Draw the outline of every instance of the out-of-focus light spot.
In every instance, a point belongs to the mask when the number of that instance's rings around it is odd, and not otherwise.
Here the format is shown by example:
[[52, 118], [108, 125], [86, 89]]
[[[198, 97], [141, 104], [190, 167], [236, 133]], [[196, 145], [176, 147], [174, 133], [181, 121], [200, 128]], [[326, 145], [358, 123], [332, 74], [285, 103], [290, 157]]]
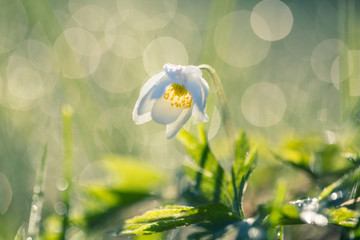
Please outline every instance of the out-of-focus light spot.
[[55, 56], [50, 47], [39, 41], [30, 39], [25, 42], [27, 43], [26, 44], [27, 56], [29, 60], [34, 66], [37, 70], [47, 73], [53, 73], [57, 74], [59, 72], [59, 68], [58, 63]]
[[264, 0], [257, 4], [253, 10], [251, 16], [251, 25], [256, 35], [265, 40], [271, 41], [275, 41], [281, 39], [285, 37], [290, 33], [293, 23], [293, 17], [291, 11], [287, 5], [282, 2], [278, 0]]
[[[334, 85], [336, 89], [340, 90], [340, 82], [346, 79], [350, 76], [350, 94], [351, 96], [351, 92], [358, 89], [358, 91], [360, 87], [356, 88], [356, 83], [359, 83], [359, 80], [355, 81], [355, 84], [352, 88], [351, 83], [352, 85], [351, 79], [351, 75], [356, 72], [357, 69], [354, 69], [354, 63], [352, 57], [352, 53], [357, 51], [350, 50], [352, 51], [347, 51], [347, 58], [348, 56], [347, 66], [345, 65], [342, 66], [342, 70], [340, 72], [340, 56], [337, 56], [333, 62], [331, 66], [331, 81]], [[345, 55], [344, 58], [346, 58]]]
[[99, 47], [98, 42], [92, 33], [83, 29], [79, 28], [70, 28], [66, 30], [63, 33], [67, 42], [74, 52], [84, 56], [95, 56], [101, 54], [101, 50]]
[[104, 27], [109, 19], [110, 18], [110, 14], [104, 9], [97, 6], [91, 5], [85, 5], [85, 6], [76, 11], [72, 16], [72, 17], [79, 25], [80, 26], [86, 29], [93, 31], [105, 31]]
[[[133, 133], [134, 139], [134, 144], [137, 145], [145, 145], [143, 146], [157, 145], [164, 141], [165, 131], [165, 130], [160, 124], [154, 123], [148, 123], [150, 124], [145, 124], [134, 127], [129, 132], [129, 134]], [[160, 139], [160, 138], [162, 134], [163, 139]], [[156, 141], [161, 141], [159, 142]]]
[[43, 91], [43, 88], [41, 82], [41, 77], [39, 73], [29, 68], [17, 68], [12, 72], [8, 73], [8, 87], [10, 92], [15, 96], [19, 98], [29, 99], [31, 100], [35, 99], [39, 97]]
[[230, 13], [219, 20], [214, 33], [214, 42], [215, 48], [218, 54], [224, 61], [233, 66], [238, 67], [249, 67], [259, 63], [267, 56], [271, 43], [260, 38], [251, 30], [250, 21], [251, 12], [247, 11], [236, 11], [231, 13]]
[[319, 110], [317, 113], [318, 120], [321, 122], [323, 122], [327, 121], [328, 116], [328, 112], [327, 108], [322, 108], [324, 109]]
[[[346, 79], [350, 76], [350, 93], [351, 95], [351, 91], [357, 89], [352, 87], [351, 86], [351, 75], [356, 71], [356, 67], [354, 70], [354, 62], [350, 60], [351, 56], [351, 52], [353, 51], [347, 51], [347, 47], [339, 54], [342, 56], [337, 56], [333, 62], [331, 66], [330, 75], [331, 73], [331, 81], [338, 90], [340, 89], [340, 82], [344, 81]], [[344, 65], [340, 67], [340, 57], [342, 57], [346, 58], [346, 54], [347, 54], [348, 58], [347, 65], [348, 66]], [[343, 61], [342, 64], [344, 64]], [[342, 68], [341, 70], [339, 69]]]
[[202, 38], [200, 32], [196, 23], [191, 19], [185, 15], [176, 13], [172, 20], [166, 27], [159, 30], [157, 32], [160, 36], [164, 35], [167, 36], [172, 37], [176, 39], [182, 43], [185, 47], [188, 53], [189, 57], [189, 63], [195, 63], [199, 57], [202, 45]]
[[[9, 56], [7, 64], [7, 79], [8, 83], [7, 85], [9, 92], [2, 95], [8, 94], [19, 99], [34, 100], [52, 91], [56, 84], [59, 76], [59, 66], [55, 55], [50, 47], [39, 41], [31, 39], [25, 41], [17, 47], [13, 55]], [[10, 91], [11, 84], [16, 84], [17, 81], [26, 81], [21, 88], [26, 88], [27, 83], [32, 89], [25, 89], [26, 93], [22, 96], [12, 90]], [[10, 74], [16, 74], [13, 76], [19, 79], [9, 85], [9, 82], [14, 79], [9, 79]], [[31, 101], [27, 101], [24, 105], [31, 105]], [[13, 103], [10, 98], [9, 104]], [[25, 75], [29, 72], [29, 76]]]
[[79, 240], [86, 239], [85, 233], [80, 229], [81, 228], [75, 227], [73, 226], [66, 230], [65, 237], [66, 240]]
[[146, 71], [149, 75], [153, 74], [162, 70], [164, 63], [170, 63], [180, 65], [188, 65], [188, 54], [183, 44], [178, 40], [171, 37], [161, 37], [156, 39], [149, 43], [144, 52], [143, 59], [143, 63]]
[[79, 105], [79, 103], [81, 99], [81, 95], [78, 90], [72, 88], [68, 88], [63, 92], [57, 89], [56, 89], [51, 93], [44, 96], [43, 97], [39, 104], [42, 111], [44, 113], [48, 116], [56, 118], [60, 117], [61, 109], [62, 104], [65, 102], [69, 103], [75, 110]]
[[110, 174], [109, 173], [109, 172], [105, 170], [103, 161], [96, 161], [87, 165], [81, 173], [80, 172], [79, 179], [79, 185], [81, 186], [85, 186], [93, 184], [100, 185], [109, 185], [114, 182], [116, 178]]
[[133, 59], [142, 56], [144, 50], [146, 46], [149, 41], [149, 37], [147, 36], [145, 32], [135, 30], [126, 24], [123, 20], [123, 16], [121, 13], [117, 13], [109, 20], [106, 26], [105, 39], [106, 43], [115, 54], [120, 57], [128, 59]]
[[[349, 86], [350, 96], [360, 96], [360, 68], [359, 70], [360, 62], [360, 50], [352, 50], [348, 52], [348, 58], [349, 68], [348, 72], [350, 73], [349, 82]], [[353, 67], [353, 66], [357, 66], [358, 67]]]
[[261, 230], [257, 229], [259, 228], [251, 227], [253, 228], [250, 228], [248, 232], [248, 237], [249, 235], [250, 239], [260, 239], [262, 234], [261, 235]]
[[132, 61], [117, 57], [113, 52], [110, 51], [102, 56], [98, 69], [92, 74], [92, 77], [98, 86], [105, 90], [109, 92], [117, 93], [122, 92], [126, 92], [132, 90], [138, 86], [146, 78], [147, 74], [140, 60], [134, 60]]
[[[207, 0], [195, 0], [197, 1], [189, 0], [180, 0], [178, 5], [181, 5], [181, 12], [185, 13], [190, 19], [195, 20], [197, 25], [201, 30], [208, 29], [214, 27], [217, 22], [222, 16], [222, 14], [212, 14], [213, 11], [215, 6], [219, 3], [222, 4], [219, 2], [211, 2], [211, 3]], [[176, 12], [179, 13], [180, 11]]]
[[7, 85], [9, 93], [16, 97], [20, 99], [29, 100], [33, 100], [39, 98], [44, 92], [43, 80], [39, 72], [32, 67], [28, 60], [22, 57], [18, 56], [11, 56], [8, 63], [7, 70]]
[[287, 104], [288, 106], [287, 110], [300, 117], [305, 113], [303, 112], [307, 110], [309, 98], [309, 95], [307, 91], [305, 91], [298, 86], [294, 84], [290, 83], [282, 83], [284, 84], [279, 84], [280, 89], [286, 89], [286, 91], [283, 91], [284, 95], [287, 100]]
[[113, 46], [112, 50], [120, 57], [131, 59], [141, 56], [143, 52], [143, 48], [142, 46], [137, 39], [131, 36], [127, 35], [123, 35], [122, 37], [117, 40]]
[[58, 178], [56, 182], [56, 186], [58, 189], [58, 190], [62, 191], [66, 190], [69, 186], [69, 184], [67, 180], [63, 178]]
[[209, 128], [208, 135], [209, 140], [215, 137], [219, 130], [221, 122], [221, 117], [219, 112], [217, 108], [218, 107], [214, 107], [213, 113], [211, 118], [210, 118], [211, 120]]
[[[94, 7], [92, 10], [100, 8], [102, 10], [104, 10], [108, 12], [112, 12], [117, 10], [116, 1], [107, 1], [89, 0], [69, 0], [67, 6], [69, 11], [73, 14], [85, 6], [89, 6]], [[82, 17], [81, 22], [82, 22], [86, 19], [84, 19]], [[102, 16], [103, 16], [101, 12], [100, 14]], [[57, 8], [57, 10], [59, 9], [61, 8]]]
[[122, 0], [118, 0], [118, 5], [119, 9], [128, 25], [139, 31], [152, 31], [166, 26], [170, 21], [173, 17], [176, 11], [177, 7], [177, 0], [155, 0], [151, 1], [143, 0], [132, 0], [130, 4], [126, 4], [122, 3], [121, 4]]
[[74, 29], [69, 29], [59, 36], [54, 45], [54, 48], [58, 57], [62, 71], [65, 76], [69, 78], [82, 78], [87, 76], [92, 73], [97, 69], [101, 56], [101, 49], [96, 40], [91, 34], [85, 30], [78, 28], [72, 28]]
[[54, 206], [54, 209], [57, 214], [62, 215], [66, 214], [67, 213], [67, 209], [66, 205], [62, 202], [56, 202]]
[[3, 215], [7, 210], [11, 202], [13, 193], [12, 194], [12, 189], [10, 184], [7, 178], [4, 174], [0, 173], [0, 190], [1, 194], [0, 203], [0, 214], [2, 214]]
[[266, 82], [260, 82], [254, 84], [247, 89], [243, 95], [241, 102], [241, 109], [244, 116], [250, 123], [256, 126], [261, 127], [268, 127], [276, 124], [281, 121], [284, 115], [286, 108], [286, 100], [284, 95], [280, 88], [273, 84]]
[[347, 48], [345, 44], [341, 41], [336, 39], [328, 39], [330, 40], [325, 40], [319, 43], [315, 48], [311, 56], [311, 65], [314, 72], [317, 77], [321, 80], [327, 82], [335, 81], [339, 82], [347, 78], [349, 74], [339, 75], [337, 79], [335, 76], [331, 76], [331, 73], [335, 74], [338, 70], [331, 68], [338, 68], [338, 64], [334, 66], [334, 62], [339, 55], [347, 52]]
[[332, 192], [334, 193], [331, 193], [330, 198], [333, 200], [337, 200], [338, 198], [338, 194], [336, 192]]
[[[105, 38], [106, 26], [112, 16], [103, 8], [106, 4], [99, 6], [92, 4], [88, 5], [84, 4], [74, 8], [74, 12], [72, 16], [66, 17], [64, 25], [65, 33], [70, 46], [73, 47], [76, 52], [82, 55], [98, 55], [102, 54], [108, 50], [109, 46]], [[84, 44], [82, 40], [83, 38], [87, 38], [90, 37], [88, 43]], [[77, 52], [77, 50], [83, 49], [88, 53], [83, 53], [85, 51]]]
[[[153, 135], [153, 139], [151, 145], [157, 147], [152, 147], [151, 150], [151, 156], [154, 163], [160, 168], [169, 170], [178, 168], [182, 165], [183, 155], [174, 147], [170, 147], [167, 143], [163, 141], [164, 137], [164, 134], [165, 133], [161, 132]], [[164, 156], [171, 156], [171, 158], [163, 157]]]
[[0, 14], [1, 18], [0, 25], [0, 54], [15, 48], [24, 38], [27, 30], [28, 21], [25, 10], [21, 4], [18, 0], [1, 0]]
[[335, 133], [329, 130], [326, 130], [325, 133], [325, 138], [326, 136], [327, 143], [331, 144], [335, 144], [336, 142], [336, 137]]
[[29, 100], [17, 97], [12, 94], [7, 90], [8, 91], [5, 91], [4, 97], [2, 100], [1, 104], [6, 107], [11, 109], [18, 110], [26, 110], [30, 108], [34, 105], [36, 101], [34, 100]]

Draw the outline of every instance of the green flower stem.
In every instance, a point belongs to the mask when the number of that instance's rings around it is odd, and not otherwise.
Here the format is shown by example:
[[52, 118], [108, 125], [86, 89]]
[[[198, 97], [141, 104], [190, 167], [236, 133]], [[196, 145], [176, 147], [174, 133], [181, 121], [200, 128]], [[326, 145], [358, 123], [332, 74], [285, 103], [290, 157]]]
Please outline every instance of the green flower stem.
[[205, 64], [204, 64], [197, 66], [202, 70], [203, 70], [207, 71], [209, 75], [210, 75], [214, 85], [215, 89], [219, 102], [220, 105], [222, 118], [224, 122], [226, 131], [228, 136], [230, 139], [234, 139], [234, 127], [230, 117], [230, 112], [227, 103], [226, 97], [220, 77], [219, 77], [214, 68], [209, 65]]
[[35, 183], [33, 191], [32, 201], [30, 214], [27, 235], [28, 233], [28, 238], [26, 239], [30, 239], [34, 240], [38, 238], [40, 227], [40, 223], [42, 210], [44, 199], [44, 181], [46, 173], [45, 168], [46, 170], [47, 149], [47, 145], [45, 145], [41, 160], [40, 162], [37, 170]]
[[71, 106], [67, 105], [62, 107], [63, 127], [63, 138], [64, 152], [63, 165], [64, 163], [63, 170], [63, 174], [64, 178], [68, 185], [67, 188], [63, 191], [62, 200], [66, 208], [66, 212], [63, 219], [62, 228], [62, 233], [63, 235], [61, 239], [65, 239], [65, 234], [69, 224], [69, 218], [70, 202], [72, 182], [72, 164], [73, 160], [72, 137], [72, 120], [73, 110]]

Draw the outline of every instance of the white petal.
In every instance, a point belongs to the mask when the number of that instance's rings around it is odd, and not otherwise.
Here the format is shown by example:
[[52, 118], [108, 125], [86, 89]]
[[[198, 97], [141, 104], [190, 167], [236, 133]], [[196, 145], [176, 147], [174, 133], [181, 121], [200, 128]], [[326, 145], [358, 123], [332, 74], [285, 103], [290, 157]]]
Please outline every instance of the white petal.
[[171, 64], [165, 64], [163, 67], [164, 72], [171, 78], [174, 79], [180, 80], [179, 77], [179, 73], [183, 72], [184, 66]]
[[148, 94], [149, 91], [156, 86], [162, 81], [164, 80], [165, 72], [161, 72], [151, 77], [144, 85], [140, 92], [139, 99], [143, 97]]
[[156, 88], [151, 97], [152, 98], [157, 98], [155, 99], [162, 97], [164, 94], [166, 87], [175, 82], [170, 78], [169, 77], [165, 77], [164, 80], [159, 83]]
[[160, 72], [149, 79], [144, 85], [140, 92], [139, 98], [138, 99], [133, 110], [132, 116], [135, 123], [138, 124], [142, 124], [151, 120], [151, 116], [150, 112], [153, 105], [155, 101], [151, 99], [151, 96], [155, 90], [157, 85], [161, 83], [161, 82], [165, 80], [164, 78], [165, 74], [164, 72]]
[[152, 101], [151, 96], [155, 89], [151, 89], [151, 91], [141, 98], [138, 99], [133, 110], [132, 116], [135, 123], [138, 124], [142, 124], [151, 120], [151, 110], [155, 102], [155, 100], [153, 100]]
[[192, 114], [196, 121], [201, 122], [206, 122], [208, 121], [208, 117], [206, 113], [204, 111], [200, 111], [197, 105], [195, 104], [192, 111]]
[[145, 113], [141, 115], [134, 115], [134, 112], [133, 115], [133, 119], [135, 123], [139, 125], [140, 124], [146, 123], [147, 122], [151, 120], [152, 120], [151, 113], [152, 112], [149, 112]]
[[151, 111], [151, 116], [154, 121], [161, 124], [168, 124], [174, 122], [180, 115], [183, 110], [183, 108], [171, 106], [169, 101], [164, 99], [164, 98], [163, 98], [156, 99]]
[[198, 67], [191, 65], [189, 66], [185, 66], [183, 72], [189, 75], [190, 74], [194, 75], [192, 76], [197, 76], [201, 77], [202, 76], [202, 72]]
[[190, 74], [186, 80], [185, 85], [185, 87], [191, 94], [195, 103], [198, 107], [200, 111], [204, 111], [206, 104], [206, 100], [208, 95], [209, 87], [207, 83], [202, 77], [191, 75]]
[[179, 131], [189, 118], [190, 118], [191, 114], [191, 108], [186, 108], [188, 109], [183, 110], [177, 120], [172, 123], [167, 125], [166, 128], [166, 135], [168, 139], [174, 137]]

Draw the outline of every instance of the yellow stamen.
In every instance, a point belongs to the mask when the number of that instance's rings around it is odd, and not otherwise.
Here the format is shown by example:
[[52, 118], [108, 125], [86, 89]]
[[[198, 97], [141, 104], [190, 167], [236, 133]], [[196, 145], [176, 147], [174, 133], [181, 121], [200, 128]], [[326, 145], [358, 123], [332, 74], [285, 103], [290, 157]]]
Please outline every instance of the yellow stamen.
[[190, 108], [192, 105], [192, 97], [191, 95], [186, 89], [183, 85], [175, 84], [173, 84], [169, 86], [163, 96], [164, 99], [170, 101], [170, 105], [173, 107]]

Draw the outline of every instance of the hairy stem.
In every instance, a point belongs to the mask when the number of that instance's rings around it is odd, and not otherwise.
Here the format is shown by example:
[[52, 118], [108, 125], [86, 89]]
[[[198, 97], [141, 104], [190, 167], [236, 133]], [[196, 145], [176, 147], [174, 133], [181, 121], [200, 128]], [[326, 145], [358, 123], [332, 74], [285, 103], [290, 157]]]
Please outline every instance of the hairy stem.
[[234, 127], [230, 117], [230, 112], [227, 103], [226, 97], [220, 77], [219, 77], [214, 68], [209, 65], [205, 64], [203, 64], [198, 66], [201, 70], [205, 70], [210, 75], [214, 85], [217, 96], [219, 101], [219, 106], [220, 104], [222, 118], [224, 122], [226, 131], [227, 134], [230, 139], [234, 139]]

